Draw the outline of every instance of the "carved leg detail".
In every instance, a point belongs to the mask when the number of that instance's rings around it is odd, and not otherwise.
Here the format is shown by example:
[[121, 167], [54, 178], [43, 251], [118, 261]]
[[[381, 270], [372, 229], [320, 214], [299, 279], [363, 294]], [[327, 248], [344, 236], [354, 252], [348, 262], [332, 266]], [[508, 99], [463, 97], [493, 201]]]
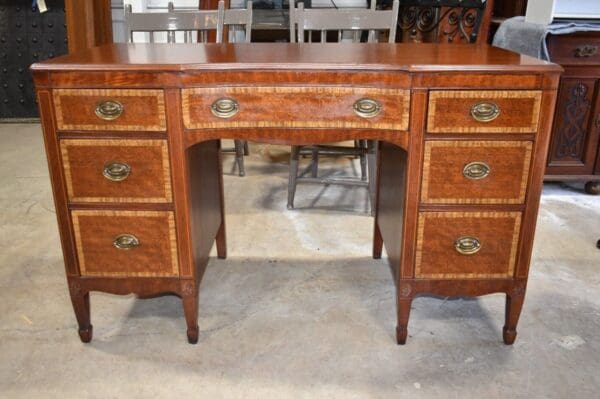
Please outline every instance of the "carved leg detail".
[[408, 325], [411, 307], [412, 301], [412, 297], [398, 298], [398, 324], [396, 330], [397, 345], [405, 345], [408, 335]]
[[524, 291], [523, 293], [511, 294], [507, 294], [506, 300], [505, 317], [505, 324], [503, 328], [503, 340], [506, 345], [512, 345], [516, 338], [517, 333], [516, 329], [522, 308], [524, 300]]
[[92, 340], [93, 332], [93, 327], [90, 322], [90, 307], [89, 292], [83, 292], [78, 281], [71, 281], [69, 285], [70, 295], [76, 318], [78, 323], [79, 329], [78, 333], [82, 342], [88, 343]]
[[373, 252], [372, 255], [374, 259], [380, 259], [382, 255], [383, 243], [383, 239], [378, 225], [376, 220], [375, 219], [374, 226], [373, 248]]
[[225, 259], [227, 256], [226, 235], [225, 222], [223, 219], [217, 232], [216, 239], [217, 255], [219, 259]]
[[182, 286], [182, 299], [187, 328], [187, 332], [188, 342], [195, 345], [198, 341], [199, 330], [198, 323], [198, 289], [196, 285], [193, 281], [185, 281]]

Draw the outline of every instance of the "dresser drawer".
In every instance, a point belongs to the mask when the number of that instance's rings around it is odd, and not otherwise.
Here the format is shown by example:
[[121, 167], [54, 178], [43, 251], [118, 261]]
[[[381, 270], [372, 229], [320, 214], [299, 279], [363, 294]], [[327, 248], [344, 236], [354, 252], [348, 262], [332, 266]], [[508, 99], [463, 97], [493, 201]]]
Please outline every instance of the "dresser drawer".
[[515, 204], [524, 203], [529, 173], [532, 148], [532, 142], [526, 141], [429, 141], [425, 143], [423, 177], [421, 189], [421, 203], [456, 204]]
[[549, 35], [547, 40], [548, 50], [552, 62], [569, 65], [600, 64], [600, 32], [579, 32], [566, 35]]
[[62, 159], [69, 201], [74, 202], [152, 203], [168, 203], [172, 202], [171, 178], [170, 173], [168, 149], [166, 140], [101, 140], [67, 139], [60, 142]]
[[108, 89], [54, 89], [53, 94], [57, 125], [59, 130], [105, 130], [128, 131], [166, 131], [164, 96], [162, 90], [130, 90]]
[[521, 213], [517, 212], [423, 212], [419, 214], [415, 270], [415, 278], [507, 278], [513, 275], [518, 245], [521, 220]]
[[175, 276], [179, 274], [178, 266], [174, 216], [173, 212], [161, 211], [89, 211], [72, 211], [72, 220], [75, 237], [79, 267], [82, 276], [97, 276], [146, 277]]
[[429, 96], [429, 102], [427, 122], [427, 131], [431, 133], [533, 133], [537, 131], [541, 99], [541, 91], [430, 91]]
[[366, 88], [321, 87], [223, 87], [221, 88], [199, 88], [182, 90], [184, 126], [189, 129], [201, 129], [231, 127], [252, 128], [256, 127], [303, 128], [391, 129], [398, 130], [408, 130], [410, 100], [410, 92], [406, 90]]

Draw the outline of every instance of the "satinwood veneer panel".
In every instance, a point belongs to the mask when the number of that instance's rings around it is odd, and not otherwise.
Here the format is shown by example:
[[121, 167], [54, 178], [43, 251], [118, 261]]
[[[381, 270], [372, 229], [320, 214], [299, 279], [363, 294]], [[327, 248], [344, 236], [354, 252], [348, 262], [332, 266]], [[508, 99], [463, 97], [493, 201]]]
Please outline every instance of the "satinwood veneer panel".
[[[533, 133], [537, 132], [541, 101], [541, 91], [474, 91], [434, 91], [429, 92], [429, 106], [427, 124], [427, 131], [431, 133]], [[484, 106], [480, 110], [480, 121], [474, 114], [475, 108], [479, 105]], [[491, 106], [495, 108], [496, 113], [492, 114]]]
[[172, 193], [168, 149], [166, 140], [129, 140], [64, 139], [60, 141], [61, 152], [69, 202], [162, 203], [170, 203], [172, 199]]
[[[410, 95], [409, 90], [323, 86], [311, 87], [227, 87], [182, 89], [184, 126], [188, 129], [241, 128], [324, 128], [357, 129], [392, 129], [402, 131], [408, 130]], [[211, 105], [222, 98], [233, 99], [239, 106], [239, 111], [230, 118], [221, 118], [211, 113]], [[372, 117], [361, 117], [354, 112], [354, 105], [357, 101], [366, 98], [374, 100], [381, 106], [379, 113]]]
[[[106, 130], [129, 131], [166, 131], [166, 126], [164, 96], [162, 90], [97, 89], [54, 89], [53, 93], [57, 125], [59, 130]], [[121, 105], [120, 113], [115, 109], [114, 104]], [[106, 114], [103, 119], [102, 112]], [[100, 108], [104, 103], [104, 109]]]
[[[415, 277], [420, 279], [427, 278], [502, 278], [513, 277], [521, 223], [521, 212], [420, 212], [418, 220], [418, 229], [415, 268]], [[472, 248], [474, 238], [480, 246], [479, 250], [469, 254], [460, 253], [456, 246], [459, 240], [464, 242], [466, 253]]]
[[423, 179], [421, 189], [421, 202], [432, 204], [519, 204], [524, 203], [529, 173], [532, 148], [532, 142], [528, 141], [429, 141], [425, 143], [424, 156]]
[[[76, 210], [72, 212], [73, 227], [76, 243], [79, 268], [82, 276], [115, 277], [166, 277], [179, 275], [174, 213], [169, 211], [138, 211]], [[131, 241], [135, 239], [137, 243]]]

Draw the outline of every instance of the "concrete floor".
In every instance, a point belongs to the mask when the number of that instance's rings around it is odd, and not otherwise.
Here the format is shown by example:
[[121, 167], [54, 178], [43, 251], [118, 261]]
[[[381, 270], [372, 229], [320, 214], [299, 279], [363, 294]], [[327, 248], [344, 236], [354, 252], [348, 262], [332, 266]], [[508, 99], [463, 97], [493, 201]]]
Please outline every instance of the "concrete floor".
[[200, 290], [200, 342], [195, 346], [186, 343], [184, 320], [179, 298], [165, 297], [148, 300], [92, 293], [93, 343], [81, 344], [67, 291], [49, 181], [39, 125], [0, 125], [0, 388], [0, 398], [128, 397], [253, 398], [440, 398], [597, 398], [600, 387], [600, 251], [594, 245], [600, 237], [600, 198], [583, 194], [579, 188], [545, 185], [529, 287], [516, 344], [509, 348], [501, 343], [504, 305], [503, 294], [473, 299], [420, 298], [414, 301], [407, 346], [399, 347], [394, 342], [395, 312], [394, 288], [387, 264], [370, 258], [372, 224], [364, 190], [299, 186], [296, 211], [286, 211], [287, 147], [253, 146], [247, 161], [247, 176], [242, 179], [231, 173], [232, 156], [225, 157], [229, 253], [228, 260], [211, 259]]

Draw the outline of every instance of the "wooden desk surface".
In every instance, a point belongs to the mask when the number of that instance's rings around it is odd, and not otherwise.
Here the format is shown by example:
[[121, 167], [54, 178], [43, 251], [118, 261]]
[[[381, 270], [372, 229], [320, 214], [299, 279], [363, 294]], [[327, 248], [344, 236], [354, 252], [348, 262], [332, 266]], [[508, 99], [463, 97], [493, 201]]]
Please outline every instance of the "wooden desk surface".
[[76, 71], [95, 70], [143, 70], [148, 71], [223, 70], [271, 69], [316, 70], [370, 70], [430, 72], [443, 71], [541, 71], [548, 72], [562, 70], [558, 65], [486, 45], [455, 44], [449, 45], [402, 43], [331, 43], [321, 44], [259, 43], [244, 44], [118, 44], [96, 47], [80, 53], [55, 58], [32, 66], [32, 70], [72, 70]]

